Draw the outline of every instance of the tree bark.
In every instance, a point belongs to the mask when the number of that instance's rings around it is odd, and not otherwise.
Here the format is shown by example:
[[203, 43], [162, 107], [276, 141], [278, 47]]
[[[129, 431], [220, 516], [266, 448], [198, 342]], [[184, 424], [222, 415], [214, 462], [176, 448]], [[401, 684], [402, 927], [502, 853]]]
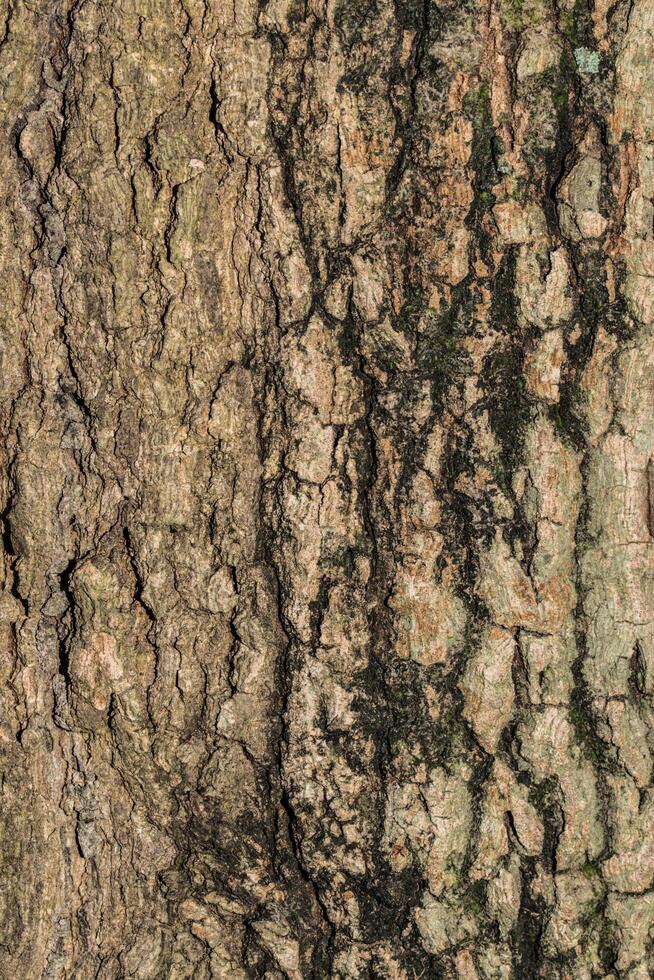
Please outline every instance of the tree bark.
[[463, 978], [647, 978], [654, 975], [654, 448], [654, 9], [651, 0], [304, 0], [4, 0], [0, 61], [2, 108], [0, 242], [2, 508], [0, 975], [5, 978], [175, 978]]

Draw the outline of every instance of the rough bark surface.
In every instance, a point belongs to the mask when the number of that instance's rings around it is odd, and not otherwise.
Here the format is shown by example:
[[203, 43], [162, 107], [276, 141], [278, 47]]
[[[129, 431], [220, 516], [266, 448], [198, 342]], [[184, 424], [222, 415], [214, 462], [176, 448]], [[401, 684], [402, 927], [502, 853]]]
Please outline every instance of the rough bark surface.
[[0, 975], [8, 980], [423, 978], [650, 978], [654, 969], [654, 2], [641, 0], [4, 0], [0, 17], [0, 311], [2, 580], [0, 598]]

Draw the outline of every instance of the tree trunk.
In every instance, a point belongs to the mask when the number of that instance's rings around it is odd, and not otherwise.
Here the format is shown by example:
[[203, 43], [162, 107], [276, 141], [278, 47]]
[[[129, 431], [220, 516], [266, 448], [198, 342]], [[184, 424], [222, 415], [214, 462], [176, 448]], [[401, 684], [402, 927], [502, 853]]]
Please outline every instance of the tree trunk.
[[32, 0], [5, 0], [3, 18], [0, 255], [3, 578], [0, 597], [2, 782], [0, 975], [8, 980], [150, 978], [463, 978], [631, 978], [654, 976], [654, 462], [654, 8], [651, 0], [361, 0]]

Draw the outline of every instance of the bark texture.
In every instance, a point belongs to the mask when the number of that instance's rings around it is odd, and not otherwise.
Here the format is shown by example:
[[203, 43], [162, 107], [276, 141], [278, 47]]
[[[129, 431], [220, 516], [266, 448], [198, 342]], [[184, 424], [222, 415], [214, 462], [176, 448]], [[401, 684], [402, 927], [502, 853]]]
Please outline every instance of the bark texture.
[[6, 0], [0, 12], [0, 335], [2, 570], [0, 601], [0, 975], [8, 980], [461, 978], [650, 978], [654, 971], [654, 4], [649, 0]]

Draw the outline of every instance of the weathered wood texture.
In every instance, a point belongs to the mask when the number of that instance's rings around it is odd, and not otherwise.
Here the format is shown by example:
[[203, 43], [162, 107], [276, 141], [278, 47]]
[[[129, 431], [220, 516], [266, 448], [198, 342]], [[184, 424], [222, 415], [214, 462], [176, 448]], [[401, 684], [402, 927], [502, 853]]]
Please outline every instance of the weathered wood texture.
[[0, 264], [3, 573], [0, 596], [1, 656], [0, 976], [7, 980], [153, 978], [393, 978], [648, 978], [654, 975], [654, 463], [654, 2], [640, 0], [193, 0], [4, 0], [1, 17]]

